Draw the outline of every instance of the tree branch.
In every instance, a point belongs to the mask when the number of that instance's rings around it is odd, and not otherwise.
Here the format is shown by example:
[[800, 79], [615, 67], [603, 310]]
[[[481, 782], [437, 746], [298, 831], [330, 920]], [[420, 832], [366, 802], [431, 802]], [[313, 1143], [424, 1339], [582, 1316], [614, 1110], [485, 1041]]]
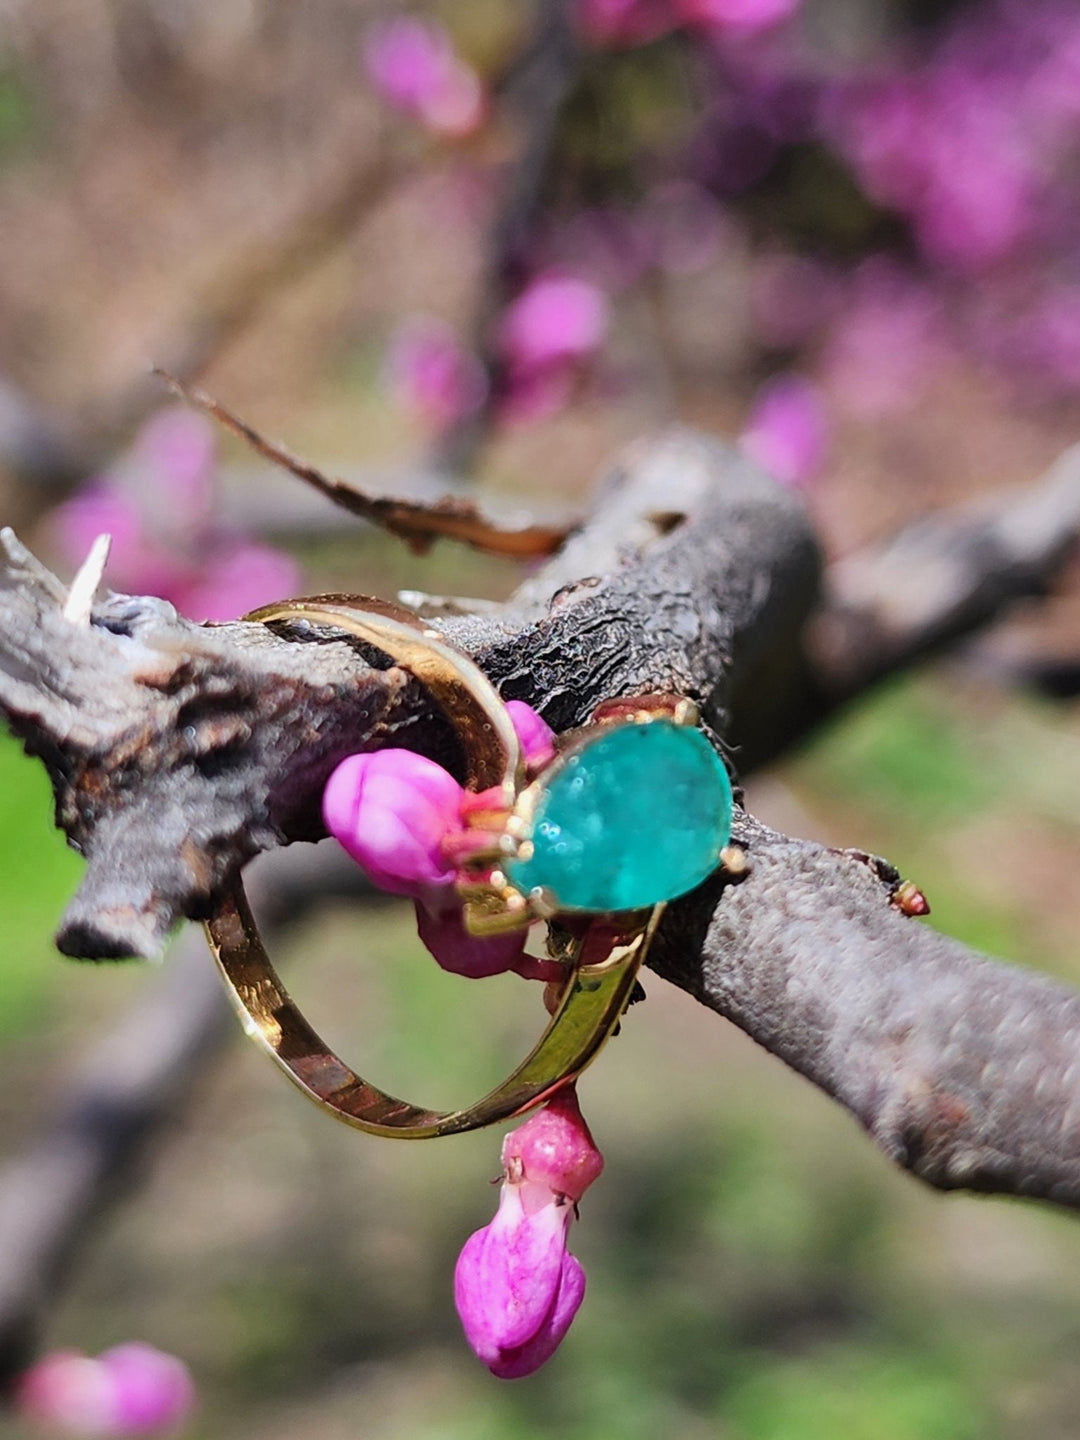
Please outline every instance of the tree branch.
[[[62, 824], [88, 854], [87, 873], [60, 935], [66, 949], [97, 955], [154, 949], [177, 914], [202, 915], [217, 887], [255, 851], [321, 834], [316, 799], [330, 767], [347, 751], [403, 742], [456, 768], [454, 737], [417, 684], [367, 648], [306, 624], [192, 627], [160, 602], [116, 597], [97, 608], [87, 628], [57, 618], [64, 591], [10, 539], [0, 591], [0, 705], [52, 772]], [[1008, 1191], [1080, 1206], [1080, 997], [1046, 979], [984, 959], [900, 914], [893, 904], [898, 878], [884, 862], [779, 836], [740, 814], [736, 831], [753, 867], [741, 884], [715, 879], [670, 909], [651, 963], [656, 969], [722, 1013], [852, 1111], [891, 1157], [933, 1185]], [[439, 620], [446, 637], [476, 658], [506, 695], [535, 703], [558, 731], [579, 723], [602, 698], [666, 688], [693, 696], [717, 738], [738, 725], [747, 676], [775, 674], [802, 663], [797, 639], [817, 596], [818, 558], [807, 522], [797, 503], [726, 447], [678, 430], [632, 450], [602, 490], [593, 519], [498, 612]]]

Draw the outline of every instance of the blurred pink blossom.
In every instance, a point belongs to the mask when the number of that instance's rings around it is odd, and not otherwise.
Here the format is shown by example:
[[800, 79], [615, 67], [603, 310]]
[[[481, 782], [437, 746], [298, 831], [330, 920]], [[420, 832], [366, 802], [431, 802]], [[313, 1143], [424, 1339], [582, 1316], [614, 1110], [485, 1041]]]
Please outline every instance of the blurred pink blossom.
[[802, 0], [674, 0], [676, 12], [683, 23], [748, 31], [768, 28], [788, 19], [800, 8]]
[[839, 275], [821, 262], [804, 256], [775, 253], [761, 256], [753, 264], [749, 297], [751, 323], [758, 340], [767, 347], [789, 349], [806, 344], [835, 312], [842, 300], [842, 287]]
[[370, 79], [387, 102], [438, 134], [456, 138], [475, 131], [485, 115], [485, 97], [478, 75], [456, 54], [448, 32], [435, 20], [398, 15], [379, 24], [370, 31], [364, 47], [365, 66]]
[[503, 1179], [497, 1214], [490, 1224], [472, 1235], [462, 1250], [455, 1272], [455, 1299], [469, 1345], [498, 1378], [513, 1379], [533, 1373], [556, 1351], [584, 1297], [585, 1275], [578, 1261], [567, 1250], [568, 1231], [583, 1192], [602, 1171], [603, 1160], [580, 1113], [574, 1087], [566, 1087], [505, 1140], [502, 1149]]
[[823, 465], [829, 443], [829, 426], [821, 396], [811, 381], [795, 375], [785, 375], [771, 380], [759, 390], [749, 414], [739, 442], [742, 449], [776, 479], [787, 485], [800, 486], [814, 479]]
[[549, 273], [537, 276], [505, 310], [500, 326], [498, 339], [500, 351], [512, 369], [527, 373], [533, 373], [585, 358], [599, 347], [606, 333], [609, 318], [606, 298], [594, 284], [566, 275]]
[[536, 276], [505, 310], [497, 332], [496, 345], [505, 367], [504, 386], [500, 409], [504, 418], [512, 420], [536, 420], [552, 414], [566, 403], [584, 363], [600, 348], [609, 324], [609, 309], [606, 297], [597, 286], [585, 280], [553, 271]]
[[579, 23], [586, 38], [592, 44], [628, 47], [652, 42], [671, 30], [677, 23], [671, 0], [578, 0]]
[[941, 371], [949, 353], [943, 330], [941, 304], [934, 292], [924, 283], [881, 256], [865, 260], [851, 278], [846, 307], [833, 326], [823, 349], [817, 375], [837, 407], [852, 415], [873, 418], [900, 411], [912, 404]]
[[97, 535], [108, 532], [113, 538], [105, 580], [125, 593], [159, 595], [195, 621], [232, 619], [264, 603], [295, 593], [302, 582], [298, 565], [285, 551], [219, 529], [214, 520], [213, 497], [216, 458], [212, 428], [200, 416], [169, 410], [153, 416], [139, 432], [129, 451], [108, 473], [95, 478], [51, 513], [48, 524], [55, 545], [69, 565], [80, 565]]
[[141, 1342], [130, 1342], [109, 1350], [96, 1359], [71, 1351], [58, 1351], [41, 1359], [21, 1376], [15, 1395], [16, 1408], [22, 1417], [58, 1435], [88, 1437], [109, 1440], [113, 1437], [148, 1436], [174, 1432], [190, 1415], [195, 1405], [195, 1389], [188, 1370], [181, 1361]]
[[391, 339], [387, 360], [387, 378], [392, 391], [404, 405], [439, 430], [477, 412], [483, 404], [487, 391], [487, 380], [481, 360], [462, 346], [450, 326], [435, 317], [415, 316], [404, 321], [395, 331]]

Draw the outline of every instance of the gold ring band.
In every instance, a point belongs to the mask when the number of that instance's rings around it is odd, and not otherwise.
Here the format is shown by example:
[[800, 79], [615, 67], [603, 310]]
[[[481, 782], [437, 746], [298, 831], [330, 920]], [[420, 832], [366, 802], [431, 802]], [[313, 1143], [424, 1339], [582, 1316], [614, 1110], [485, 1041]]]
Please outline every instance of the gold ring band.
[[[440, 1113], [391, 1096], [355, 1073], [317, 1035], [284, 988], [264, 947], [239, 879], [221, 898], [206, 927], [210, 946], [247, 1032], [259, 1043], [309, 1098], [344, 1122], [369, 1133], [394, 1138], [421, 1139], [468, 1131], [516, 1116], [538, 1104], [581, 1073], [617, 1027], [665, 905], [616, 917], [604, 916], [584, 923], [567, 956], [568, 977], [555, 1012], [533, 1050], [496, 1089], [468, 1108]], [[338, 628], [379, 649], [421, 681], [454, 725], [465, 751], [468, 785], [477, 792], [499, 788], [508, 807], [525, 780], [519, 740], [498, 693], [477, 666], [404, 610], [365, 598], [333, 595], [285, 601], [257, 609], [245, 618], [262, 622], [301, 621]]]

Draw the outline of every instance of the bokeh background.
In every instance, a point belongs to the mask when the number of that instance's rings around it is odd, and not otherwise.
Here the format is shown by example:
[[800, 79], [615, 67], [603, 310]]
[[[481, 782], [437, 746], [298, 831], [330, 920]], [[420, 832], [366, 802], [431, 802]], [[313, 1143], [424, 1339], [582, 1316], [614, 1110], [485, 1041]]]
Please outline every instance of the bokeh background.
[[[919, 514], [988, 489], [1031, 482], [1080, 431], [1080, 12], [1066, 0], [578, 0], [557, 5], [490, 0], [402, 9], [350, 0], [6, 0], [0, 8], [0, 514], [67, 576], [97, 529], [114, 531], [113, 585], [165, 594], [195, 618], [223, 616], [298, 588], [503, 596], [516, 568], [441, 545], [422, 559], [344, 518], [171, 404], [146, 364], [171, 365], [325, 468], [379, 488], [473, 483], [505, 508], [572, 512], [621, 444], [676, 418], [737, 440], [803, 494], [833, 559]], [[477, 1135], [434, 1146], [380, 1146], [318, 1116], [239, 1040], [202, 1074], [130, 1200], [89, 1236], [47, 1338], [91, 1351], [137, 1336], [185, 1357], [203, 1396], [191, 1436], [384, 1440], [651, 1440], [659, 1434], [739, 1440], [1065, 1440], [1080, 1433], [1080, 1234], [1070, 1217], [1020, 1204], [931, 1194], [889, 1168], [843, 1113], [724, 1023], [657, 980], [581, 1093], [608, 1164], [573, 1236], [591, 1291], [561, 1354], [537, 1377], [507, 1386], [490, 1378], [461, 1341], [449, 1288], [456, 1249], [490, 1214], [498, 1137]], [[788, 831], [885, 854], [930, 894], [933, 925], [1006, 959], [1080, 981], [1080, 749], [1067, 675], [1080, 651], [1076, 572], [1054, 594], [960, 654], [870, 694], [776, 770], [749, 779], [749, 806]], [[290, 935], [289, 975], [300, 998], [391, 1084], [449, 1102], [500, 1074], [536, 1023], [517, 982], [464, 983], [422, 958], [404, 909], [325, 906]], [[57, 956], [49, 937], [80, 868], [52, 827], [45, 774], [0, 738], [0, 1144], [12, 1155], [31, 1138], [76, 1060], [154, 978], [143, 966], [85, 967]]]

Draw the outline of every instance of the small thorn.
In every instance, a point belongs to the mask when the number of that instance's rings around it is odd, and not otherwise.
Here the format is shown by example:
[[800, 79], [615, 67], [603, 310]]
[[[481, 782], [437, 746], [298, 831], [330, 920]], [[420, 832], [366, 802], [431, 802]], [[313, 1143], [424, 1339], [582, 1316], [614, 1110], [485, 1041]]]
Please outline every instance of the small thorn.
[[71, 583], [62, 613], [65, 619], [77, 626], [89, 625], [94, 597], [103, 575], [111, 547], [112, 537], [108, 533], [100, 535], [94, 540], [86, 557]]

